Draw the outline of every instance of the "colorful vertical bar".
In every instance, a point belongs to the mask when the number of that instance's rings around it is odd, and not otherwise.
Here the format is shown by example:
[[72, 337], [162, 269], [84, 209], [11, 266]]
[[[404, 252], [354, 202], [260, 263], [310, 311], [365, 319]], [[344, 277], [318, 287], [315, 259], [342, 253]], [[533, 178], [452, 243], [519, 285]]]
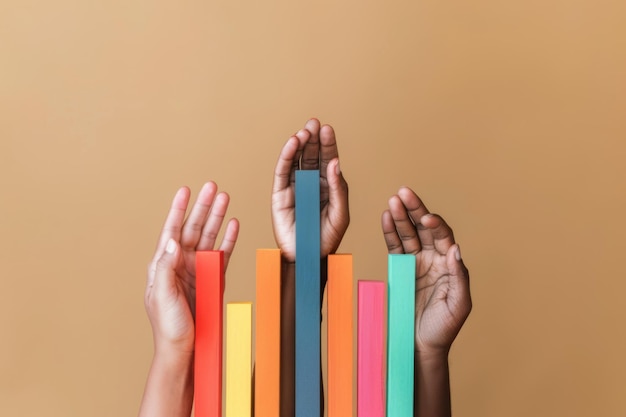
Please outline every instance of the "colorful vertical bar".
[[224, 260], [222, 251], [197, 251], [196, 256], [196, 320], [194, 380], [195, 417], [222, 417], [222, 335], [224, 276]]
[[387, 417], [404, 417], [413, 415], [414, 378], [415, 314], [415, 256], [408, 254], [390, 254], [388, 258], [388, 326], [387, 349], [387, 396], [386, 401]]
[[320, 302], [320, 179], [319, 170], [297, 170], [295, 178], [296, 259], [296, 319], [295, 352], [296, 356], [295, 377], [296, 384], [295, 391], [295, 401], [296, 417], [320, 417], [320, 394], [321, 390], [320, 371], [321, 367], [320, 332], [321, 307]]
[[360, 281], [358, 283], [358, 299], [357, 374], [357, 416], [362, 417], [384, 417], [385, 413], [384, 396], [384, 376], [383, 372], [384, 358], [384, 301], [385, 283], [381, 281]]
[[352, 287], [353, 279], [353, 258], [351, 254], [336, 254], [328, 256], [327, 292], [328, 306], [328, 392], [328, 417], [339, 417], [352, 416], [353, 396], [353, 295]]
[[281, 270], [280, 249], [257, 249], [256, 256], [256, 334], [255, 350], [256, 354], [255, 365], [255, 417], [275, 417], [280, 415], [280, 314], [281, 292], [280, 278]]
[[227, 303], [226, 346], [226, 417], [251, 417], [251, 380], [252, 376], [251, 365], [252, 303], [248, 302], [240, 303]]

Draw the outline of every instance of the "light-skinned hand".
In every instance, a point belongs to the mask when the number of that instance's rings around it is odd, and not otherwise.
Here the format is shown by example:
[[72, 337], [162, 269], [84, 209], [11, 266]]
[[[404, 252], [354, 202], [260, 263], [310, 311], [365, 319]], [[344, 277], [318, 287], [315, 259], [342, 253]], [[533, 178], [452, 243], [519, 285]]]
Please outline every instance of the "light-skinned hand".
[[[145, 293], [145, 306], [152, 327], [155, 347], [155, 357], [162, 351], [174, 350], [178, 352], [193, 353], [194, 345], [195, 289], [195, 251], [213, 250], [225, 217], [229, 201], [229, 195], [223, 192], [218, 193], [216, 183], [208, 182], [202, 188], [187, 218], [186, 214], [190, 198], [190, 190], [186, 187], [179, 189], [174, 198], [160, 235], [154, 256], [148, 270], [148, 275]], [[229, 219], [223, 237], [218, 249], [224, 251], [224, 262], [226, 266], [234, 249], [240, 225], [236, 219]]]

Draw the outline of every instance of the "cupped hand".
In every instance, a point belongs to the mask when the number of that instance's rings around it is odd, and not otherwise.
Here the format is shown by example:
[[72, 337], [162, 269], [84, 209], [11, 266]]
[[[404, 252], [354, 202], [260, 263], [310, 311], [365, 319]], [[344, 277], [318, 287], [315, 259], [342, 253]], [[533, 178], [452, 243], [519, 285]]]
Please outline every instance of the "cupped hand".
[[[174, 198], [160, 235], [154, 256], [148, 270], [148, 275], [145, 293], [145, 305], [152, 327], [155, 346], [155, 350], [170, 349], [193, 353], [194, 341], [195, 293], [195, 251], [211, 250], [215, 248], [219, 232], [222, 226], [229, 202], [229, 195], [222, 192], [218, 193], [216, 183], [208, 182], [203, 186], [189, 215], [185, 218], [190, 198], [190, 190], [185, 187], [179, 189]], [[226, 266], [234, 249], [240, 225], [236, 219], [229, 219], [219, 249], [224, 251], [224, 262]]]
[[349, 224], [348, 193], [348, 186], [340, 169], [335, 134], [333, 128], [328, 125], [320, 126], [318, 119], [310, 119], [305, 126], [287, 141], [280, 154], [275, 170], [272, 194], [272, 220], [275, 239], [283, 257], [289, 262], [295, 262], [295, 171], [299, 169], [306, 170], [320, 170], [321, 234], [321, 250], [320, 257], [323, 258], [336, 251]]
[[381, 224], [388, 252], [392, 254], [414, 254], [416, 259], [416, 349], [419, 353], [428, 354], [448, 353], [451, 345], [469, 314], [472, 306], [469, 287], [469, 274], [461, 258], [459, 247], [455, 242], [452, 230], [440, 216], [430, 213], [421, 200], [411, 189], [403, 187], [389, 201], [389, 208], [383, 212]]

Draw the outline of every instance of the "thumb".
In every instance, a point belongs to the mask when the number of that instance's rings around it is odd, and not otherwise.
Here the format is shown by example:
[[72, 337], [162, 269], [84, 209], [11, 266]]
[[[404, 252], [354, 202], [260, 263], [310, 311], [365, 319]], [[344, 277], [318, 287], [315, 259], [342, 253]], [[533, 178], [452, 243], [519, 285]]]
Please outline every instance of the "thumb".
[[167, 242], [163, 253], [156, 263], [156, 269], [151, 282], [149, 282], [149, 287], [158, 287], [167, 286], [173, 282], [175, 278], [175, 270], [178, 264], [180, 250], [178, 244], [174, 239], [170, 238]]
[[455, 243], [448, 250], [446, 257], [446, 261], [449, 273], [450, 273], [450, 287], [451, 291], [449, 295], [452, 299], [453, 303], [457, 304], [466, 316], [471, 310], [472, 306], [470, 293], [469, 276], [469, 272], [462, 260], [459, 245]]
[[[327, 178], [329, 189], [329, 205], [339, 210], [339, 215], [346, 220], [346, 224], [349, 220], [348, 207], [348, 186], [341, 172], [338, 158], [334, 158], [327, 166]], [[345, 214], [341, 212], [345, 210]]]

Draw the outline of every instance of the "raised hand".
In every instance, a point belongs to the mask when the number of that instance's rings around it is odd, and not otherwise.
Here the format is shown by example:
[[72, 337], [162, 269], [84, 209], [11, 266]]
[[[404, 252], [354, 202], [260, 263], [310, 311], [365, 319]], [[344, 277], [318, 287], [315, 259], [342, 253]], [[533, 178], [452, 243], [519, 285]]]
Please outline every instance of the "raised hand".
[[[195, 252], [203, 250], [211, 250], [215, 248], [219, 231], [222, 226], [229, 202], [228, 193], [218, 193], [216, 183], [208, 182], [202, 188], [193, 207], [185, 220], [185, 216], [190, 198], [190, 190], [185, 187], [179, 189], [175, 196], [161, 233], [153, 259], [149, 266], [147, 284], [145, 294], [145, 306], [152, 326], [156, 355], [162, 349], [173, 349], [183, 352], [193, 352], [194, 344], [195, 292]], [[219, 250], [224, 250], [224, 261], [227, 265], [236, 243], [240, 224], [234, 218], [228, 222]]]
[[[229, 203], [229, 196], [225, 193], [217, 193], [217, 184], [210, 182], [203, 186], [191, 211], [185, 220], [191, 192], [185, 187], [179, 189], [174, 198], [159, 239], [154, 256], [149, 267], [144, 301], [147, 313], [152, 327], [155, 350], [139, 412], [139, 417], [188, 417], [191, 413], [193, 402], [193, 374], [195, 325], [195, 251], [214, 249]], [[238, 237], [239, 224], [236, 219], [230, 219], [227, 224], [219, 250], [223, 250], [225, 265], [229, 260]]]
[[416, 349], [419, 354], [447, 354], [452, 343], [470, 312], [472, 306], [469, 288], [469, 274], [461, 259], [459, 247], [455, 242], [452, 230], [440, 216], [430, 213], [421, 200], [411, 189], [403, 187], [389, 201], [389, 209], [384, 211], [382, 217], [382, 228], [389, 253], [398, 254], [406, 253], [416, 255]]
[[321, 226], [321, 250], [320, 257], [323, 258], [336, 251], [349, 224], [348, 195], [348, 186], [340, 170], [335, 134], [333, 128], [328, 125], [320, 126], [318, 119], [310, 119], [305, 126], [287, 141], [281, 152], [275, 169], [272, 196], [272, 217], [274, 236], [285, 260], [289, 262], [295, 262], [295, 171], [299, 169], [308, 170], [320, 169]]
[[[295, 415], [295, 246], [295, 171], [299, 169], [307, 170], [320, 169], [320, 174], [321, 244], [320, 259], [324, 260], [328, 255], [336, 251], [349, 224], [348, 195], [348, 186], [340, 170], [335, 134], [333, 128], [328, 125], [320, 126], [318, 119], [310, 119], [305, 126], [289, 139], [283, 147], [275, 168], [272, 192], [272, 222], [275, 240], [282, 254], [281, 341], [281, 417], [287, 417]], [[322, 268], [322, 287], [326, 281], [324, 268]]]

